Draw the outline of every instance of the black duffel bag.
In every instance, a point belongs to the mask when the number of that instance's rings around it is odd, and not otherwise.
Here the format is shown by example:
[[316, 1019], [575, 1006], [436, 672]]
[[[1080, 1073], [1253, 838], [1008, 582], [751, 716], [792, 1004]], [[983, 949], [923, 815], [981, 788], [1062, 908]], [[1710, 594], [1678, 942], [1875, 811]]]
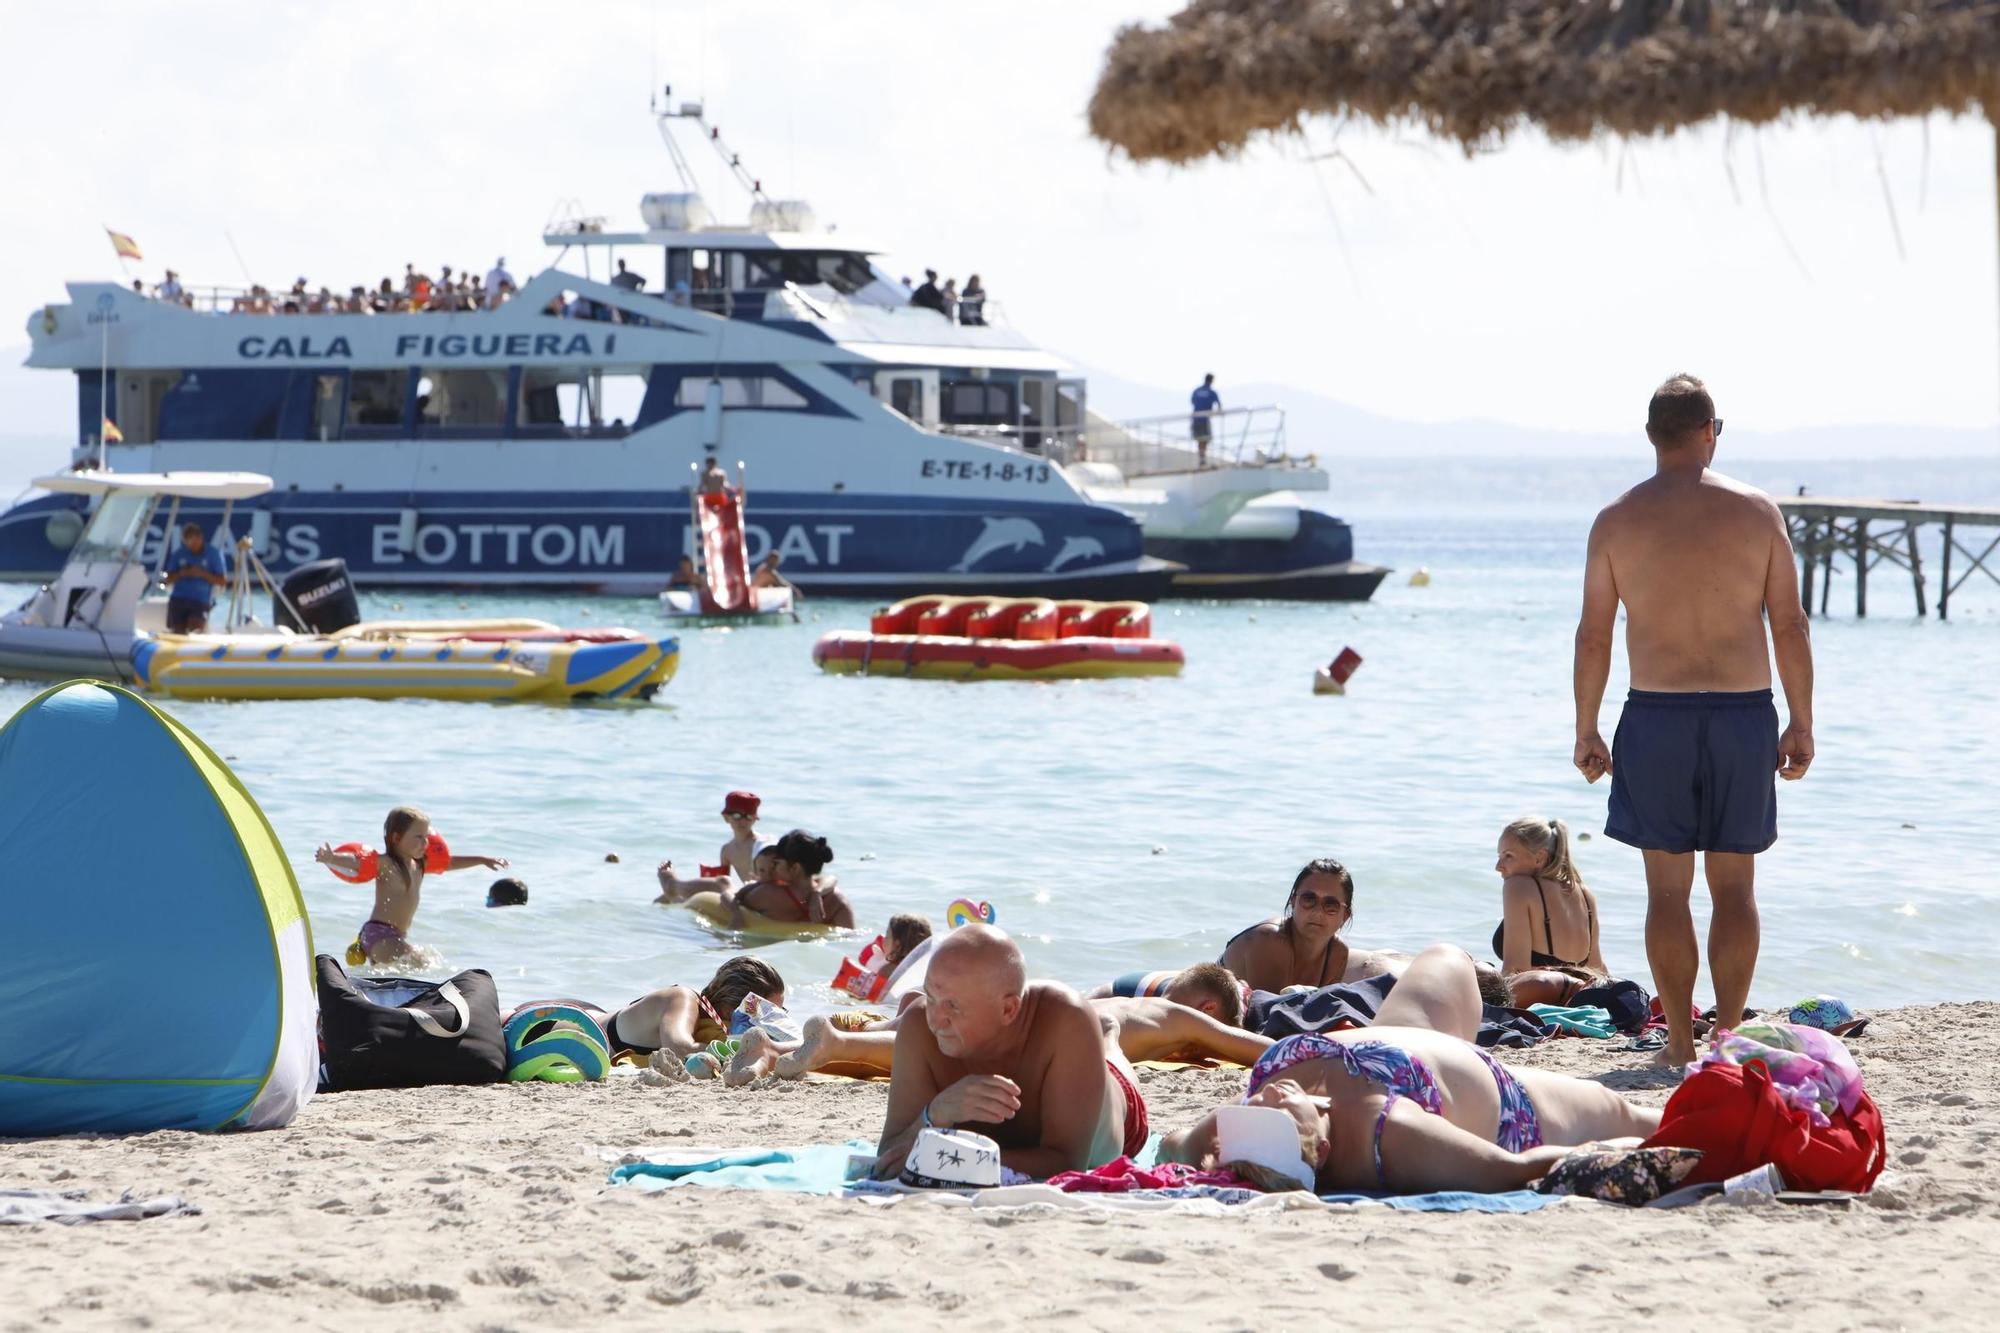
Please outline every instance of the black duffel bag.
[[506, 1056], [495, 982], [485, 970], [463, 971], [444, 983], [412, 978], [350, 978], [338, 960], [324, 954], [316, 958], [322, 1060], [321, 1091], [497, 1082], [505, 1078]]

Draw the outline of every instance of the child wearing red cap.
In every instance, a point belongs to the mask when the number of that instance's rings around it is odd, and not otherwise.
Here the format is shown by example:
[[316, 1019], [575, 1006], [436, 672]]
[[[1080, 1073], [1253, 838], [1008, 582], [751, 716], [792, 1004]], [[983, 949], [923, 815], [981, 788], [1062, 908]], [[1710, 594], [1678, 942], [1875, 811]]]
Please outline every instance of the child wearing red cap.
[[742, 790], [734, 790], [727, 793], [721, 814], [732, 833], [732, 838], [721, 847], [718, 858], [720, 863], [734, 873], [740, 882], [746, 884], [755, 882], [754, 855], [756, 846], [755, 827], [761, 803], [757, 794]]

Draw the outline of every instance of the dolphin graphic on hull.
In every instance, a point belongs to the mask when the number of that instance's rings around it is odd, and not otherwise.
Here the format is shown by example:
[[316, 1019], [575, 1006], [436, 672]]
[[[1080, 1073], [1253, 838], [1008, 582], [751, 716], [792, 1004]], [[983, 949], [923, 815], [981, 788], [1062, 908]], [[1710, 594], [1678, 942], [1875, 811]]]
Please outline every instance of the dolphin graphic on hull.
[[1045, 572], [1056, 572], [1072, 561], [1105, 556], [1105, 547], [1096, 537], [1070, 536], [1065, 539], [1057, 555], [1046, 568]]
[[950, 567], [950, 572], [965, 573], [984, 558], [1002, 549], [1011, 549], [1017, 552], [1030, 545], [1043, 546], [1046, 542], [1040, 526], [1028, 518], [983, 518], [983, 530], [958, 562]]

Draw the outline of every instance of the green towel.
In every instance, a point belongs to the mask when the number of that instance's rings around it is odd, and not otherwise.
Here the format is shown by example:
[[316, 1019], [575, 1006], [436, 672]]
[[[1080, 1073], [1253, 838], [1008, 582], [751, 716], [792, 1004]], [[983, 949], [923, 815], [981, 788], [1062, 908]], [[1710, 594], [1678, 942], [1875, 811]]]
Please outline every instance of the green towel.
[[1600, 1006], [1558, 1006], [1536, 1003], [1529, 1008], [1540, 1020], [1579, 1035], [1598, 1038], [1608, 1038], [1616, 1034], [1609, 1011]]

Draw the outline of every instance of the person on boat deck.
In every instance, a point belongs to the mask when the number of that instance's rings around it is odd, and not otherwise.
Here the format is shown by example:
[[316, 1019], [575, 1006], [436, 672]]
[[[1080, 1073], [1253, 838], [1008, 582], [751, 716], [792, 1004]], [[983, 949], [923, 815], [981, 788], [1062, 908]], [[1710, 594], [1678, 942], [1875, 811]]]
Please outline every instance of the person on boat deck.
[[958, 309], [959, 322], [963, 325], [972, 326], [984, 325], [983, 309], [986, 293], [978, 273], [970, 275], [960, 297]]
[[[1602, 1084], [1533, 1068], [1509, 1068], [1472, 1042], [1482, 1010], [1471, 958], [1455, 946], [1430, 947], [1412, 961], [1368, 1028], [1285, 1037], [1269, 1048], [1252, 1068], [1243, 1102], [1283, 1109], [1297, 1121], [1303, 1165], [1311, 1169], [1318, 1194], [1374, 1189], [1402, 1193], [1458, 1190], [1497, 1192], [1520, 1188], [1542, 1177], [1577, 1145], [1648, 1137], [1659, 1128], [1661, 1110], [1635, 1106]], [[1195, 1125], [1165, 1135], [1158, 1160], [1218, 1167], [1217, 1116], [1212, 1112]]]
[[168, 557], [163, 568], [163, 576], [169, 592], [165, 626], [169, 633], [188, 634], [205, 632], [215, 589], [226, 584], [226, 568], [221, 551], [207, 544], [204, 532], [199, 523], [191, 521], [183, 525], [180, 543]]
[[956, 278], [947, 279], [940, 293], [940, 309], [948, 321], [956, 322], [958, 313], [959, 297]]
[[997, 1140], [1005, 1166], [1038, 1179], [1073, 1169], [1090, 1169], [1143, 1148], [1148, 1138], [1148, 1116], [1129, 1064], [1091, 1005], [1065, 985], [1028, 979], [1020, 950], [1003, 932], [982, 923], [957, 928], [932, 948], [922, 999], [908, 1009], [893, 1039], [893, 1078], [873, 1173], [878, 1178], [894, 1177], [923, 1128], [965, 1126]]
[[1219, 962], [1254, 990], [1279, 992], [1293, 985], [1316, 988], [1388, 972], [1399, 973], [1407, 957], [1389, 950], [1368, 951], [1351, 948], [1338, 934], [1353, 918], [1353, 879], [1345, 867], [1329, 857], [1310, 861], [1295, 878], [1283, 915], [1245, 929], [1227, 943]]
[[504, 256], [497, 257], [494, 265], [485, 276], [484, 289], [490, 309], [495, 308], [505, 300], [505, 291], [511, 289], [515, 286], [513, 275], [505, 266]]
[[943, 313], [943, 297], [937, 285], [937, 272], [932, 269], [925, 269], [925, 282], [915, 289], [911, 295], [909, 305], [929, 309]]
[[1573, 858], [1571, 833], [1563, 820], [1524, 816], [1511, 822], [1499, 835], [1495, 870], [1503, 879], [1503, 919], [1493, 935], [1494, 952], [1509, 977], [1536, 969], [1579, 969], [1601, 977], [1609, 973], [1602, 959], [1595, 898], [1583, 881]]
[[610, 280], [610, 284], [628, 291], [637, 292], [643, 289], [645, 280], [643, 276], [628, 269], [626, 263], [622, 258], [616, 261], [617, 272]]
[[[407, 936], [420, 905], [421, 891], [427, 875], [478, 866], [500, 870], [508, 865], [506, 858], [452, 854], [441, 837], [433, 835], [428, 815], [413, 806], [398, 806], [384, 818], [384, 849], [375, 859], [375, 899], [370, 918], [360, 927], [354, 947], [370, 963], [387, 963], [412, 952]], [[350, 881], [364, 872], [365, 859], [322, 843], [314, 858]]]
[[179, 304], [184, 293], [175, 270], [166, 269], [164, 281], [155, 290], [161, 300]]
[[705, 460], [698, 479], [698, 491], [704, 495], [723, 495], [731, 492], [726, 471], [717, 457], [711, 455]]
[[689, 556], [681, 556], [668, 585], [669, 588], [695, 588], [698, 584], [698, 574], [693, 558]]
[[687, 1056], [728, 1035], [731, 1017], [746, 995], [755, 993], [783, 1008], [786, 982], [773, 966], [753, 955], [741, 955], [725, 961], [700, 991], [678, 984], [657, 989], [621, 1007], [609, 1010], [585, 1002], [577, 1005], [599, 1018], [610, 1040], [612, 1056], [628, 1053], [649, 1058], [649, 1063], [663, 1067], [670, 1062], [678, 1070]]
[[1212, 416], [1221, 409], [1221, 398], [1213, 387], [1215, 378], [1214, 373], [1207, 373], [1202, 383], [1191, 395], [1190, 433], [1197, 446], [1199, 466], [1205, 467], [1212, 433]]
[[770, 847], [771, 863], [768, 877], [721, 895], [731, 914], [730, 929], [742, 929], [743, 911], [753, 911], [773, 921], [791, 923], [823, 923], [846, 930], [855, 927], [854, 909], [837, 887], [837, 879], [820, 873], [835, 856], [827, 841], [802, 829], [793, 829]]

